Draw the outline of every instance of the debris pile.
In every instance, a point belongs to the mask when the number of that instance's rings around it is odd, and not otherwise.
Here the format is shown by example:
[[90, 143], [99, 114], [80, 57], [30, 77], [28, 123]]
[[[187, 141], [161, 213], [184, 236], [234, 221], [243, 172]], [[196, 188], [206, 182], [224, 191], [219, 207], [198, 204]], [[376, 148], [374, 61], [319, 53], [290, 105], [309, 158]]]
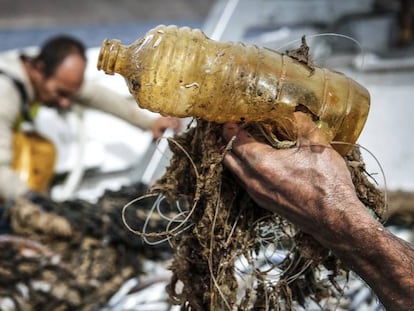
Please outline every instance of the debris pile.
[[[146, 192], [146, 186], [141, 183], [121, 188], [115, 192], [108, 191], [94, 204], [79, 200], [57, 203], [39, 195], [31, 200], [17, 200], [9, 210], [8, 216], [13, 230], [12, 235], [0, 235], [0, 305], [6, 310], [95, 310], [104, 305], [126, 280], [142, 275], [141, 263], [143, 259], [163, 260], [171, 256], [171, 249], [167, 242], [150, 247], [140, 238], [127, 230], [122, 219], [122, 209], [125, 204]], [[140, 204], [140, 212], [131, 209], [125, 216], [129, 223], [141, 227], [146, 220], [146, 209], [152, 208], [149, 200], [147, 205]], [[162, 219], [151, 219], [151, 226], [165, 228], [165, 224]]]
[[[184, 198], [188, 201], [187, 220], [189, 229], [178, 235], [172, 235], [174, 250], [174, 256], [171, 268], [173, 275], [168, 290], [172, 303], [180, 305], [183, 310], [260, 310], [290, 310], [299, 305], [305, 306], [308, 301], [320, 302], [325, 299], [340, 299], [344, 292], [338, 284], [347, 278], [348, 271], [334, 255], [309, 236], [300, 231], [284, 219], [257, 206], [222, 164], [223, 152], [220, 148], [221, 125], [197, 119], [197, 125], [185, 133], [170, 140], [170, 147], [174, 154], [167, 172], [150, 190], [165, 195], [171, 203]], [[381, 219], [385, 213], [383, 193], [370, 181], [358, 148], [354, 148], [346, 158], [359, 198], [369, 209]], [[260, 138], [258, 133], [250, 132], [256, 137]]]

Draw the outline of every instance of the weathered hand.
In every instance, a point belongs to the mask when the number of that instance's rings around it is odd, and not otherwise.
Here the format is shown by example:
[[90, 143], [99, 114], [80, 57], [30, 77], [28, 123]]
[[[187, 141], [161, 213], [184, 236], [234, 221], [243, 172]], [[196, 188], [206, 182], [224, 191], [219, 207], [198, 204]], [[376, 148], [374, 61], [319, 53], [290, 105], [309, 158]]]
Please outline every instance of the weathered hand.
[[304, 231], [317, 237], [327, 233], [320, 230], [324, 228], [334, 230], [342, 221], [344, 212], [348, 208], [362, 208], [357, 198], [350, 174], [343, 158], [329, 145], [323, 133], [316, 128], [313, 122], [302, 113], [298, 113], [296, 117], [299, 125], [298, 132], [298, 147], [286, 149], [275, 149], [268, 145], [258, 142], [245, 131], [234, 124], [225, 124], [223, 128], [223, 137], [227, 142], [234, 136], [237, 136], [230, 151], [224, 156], [224, 163], [238, 178], [252, 198], [261, 206], [274, 212], [289, 220]]
[[414, 302], [414, 247], [390, 233], [368, 213], [362, 203], [357, 198], [350, 174], [342, 157], [328, 145], [325, 136], [305, 116], [298, 114], [298, 148], [277, 149], [257, 141], [246, 132], [234, 124], [224, 124], [223, 129], [223, 137], [227, 141], [235, 137], [231, 150], [225, 154], [224, 163], [238, 178], [252, 198], [261, 206], [274, 212], [289, 220], [299, 228], [316, 238], [321, 244], [330, 249], [347, 265], [364, 279], [376, 293], [387, 310], [411, 310]]

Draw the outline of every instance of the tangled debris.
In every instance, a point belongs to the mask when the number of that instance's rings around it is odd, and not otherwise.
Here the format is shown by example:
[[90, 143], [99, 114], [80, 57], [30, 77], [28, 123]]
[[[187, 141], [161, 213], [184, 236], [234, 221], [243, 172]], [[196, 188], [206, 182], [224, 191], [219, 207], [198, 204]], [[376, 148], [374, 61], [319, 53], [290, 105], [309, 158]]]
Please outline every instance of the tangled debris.
[[[141, 258], [159, 259], [173, 256], [171, 267], [173, 276], [167, 288], [171, 303], [179, 305], [184, 310], [294, 310], [299, 305], [306, 306], [311, 301], [318, 304], [329, 299], [338, 299], [342, 294], [341, 284], [348, 272], [332, 254], [284, 219], [257, 206], [222, 165], [223, 154], [219, 147], [222, 126], [198, 119], [196, 126], [169, 142], [174, 156], [165, 175], [149, 191], [153, 193], [161, 193], [171, 203], [180, 202], [179, 216], [160, 217], [153, 213], [154, 206], [161, 206], [154, 197], [140, 202], [139, 209], [126, 209], [121, 217], [121, 211], [125, 205], [148, 191], [143, 184], [132, 185], [115, 192], [106, 192], [96, 205], [79, 200], [56, 203], [42, 197], [34, 198], [32, 203], [18, 200], [8, 215], [15, 235], [2, 235], [0, 241], [0, 302], [13, 306], [12, 310], [95, 310], [104, 305], [115, 291], [128, 279], [141, 273]], [[370, 181], [358, 148], [356, 146], [346, 159], [356, 190], [361, 201], [381, 220], [385, 213], [383, 195]], [[150, 246], [142, 239], [126, 229], [124, 221], [133, 229], [139, 230], [149, 223], [147, 230], [168, 237], [173, 249], [165, 241]], [[174, 218], [179, 220], [181, 230], [170, 230]]]
[[[277, 215], [260, 208], [256, 204], [237, 183], [222, 164], [223, 153], [220, 149], [221, 126], [214, 123], [198, 120], [195, 127], [169, 141], [174, 155], [165, 175], [149, 190], [155, 193], [161, 193], [171, 202], [186, 199], [188, 203], [187, 221], [192, 227], [178, 235], [170, 234], [174, 255], [171, 267], [173, 277], [167, 289], [172, 303], [180, 305], [182, 310], [294, 310], [297, 305], [305, 306], [310, 301], [317, 303], [327, 299], [337, 298], [341, 296], [342, 290], [336, 281], [337, 278], [346, 278], [348, 272], [334, 255], [311, 238]], [[357, 146], [346, 158], [360, 200], [381, 219], [385, 213], [383, 195], [369, 180]]]
[[[132, 277], [137, 277], [142, 274], [141, 264], [143, 259], [165, 259], [171, 257], [171, 249], [167, 242], [150, 247], [140, 238], [125, 229], [121, 215], [122, 206], [146, 191], [147, 187], [140, 183], [125, 187], [115, 192], [108, 191], [102, 196], [97, 204], [93, 204], [79, 200], [56, 203], [44, 197], [33, 198], [32, 202], [20, 200], [10, 209], [8, 216], [13, 228], [13, 235], [0, 235], [0, 304], [9, 306], [9, 310], [21, 310], [25, 311], [38, 310], [96, 310], [103, 306], [125, 281]], [[141, 214], [131, 210], [126, 216], [129, 222], [140, 227], [146, 220], [147, 211], [152, 205], [141, 205]], [[159, 226], [163, 228], [166, 224], [163, 220], [158, 219], [151, 222], [154, 230]]]

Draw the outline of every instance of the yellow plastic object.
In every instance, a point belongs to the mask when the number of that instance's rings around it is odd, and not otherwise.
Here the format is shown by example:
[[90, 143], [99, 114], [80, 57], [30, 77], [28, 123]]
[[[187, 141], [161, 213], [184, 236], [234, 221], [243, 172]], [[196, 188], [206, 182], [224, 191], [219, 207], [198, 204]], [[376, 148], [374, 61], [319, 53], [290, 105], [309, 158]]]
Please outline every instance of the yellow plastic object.
[[56, 149], [54, 145], [51, 141], [35, 132], [29, 132], [17, 131], [14, 133], [13, 144], [13, 156], [12, 167], [17, 172], [21, 179], [27, 183], [30, 189], [39, 192], [46, 192], [54, 175], [56, 156]]
[[345, 142], [349, 144], [334, 144], [334, 148], [344, 155], [348, 152], [359, 136], [366, 121], [370, 105], [370, 96], [365, 88], [350, 78], [340, 73], [323, 68], [316, 67], [312, 70], [305, 64], [284, 54], [280, 54], [265, 48], [237, 43], [212, 41], [199, 30], [186, 27], [166, 26], [161, 25], [150, 31], [129, 46], [122, 45], [119, 40], [105, 40], [101, 46], [97, 69], [102, 69], [108, 74], [118, 73], [125, 77], [130, 91], [140, 107], [166, 115], [181, 117], [198, 117], [210, 121], [221, 123], [243, 121], [269, 121], [281, 124], [294, 124], [293, 112], [300, 110], [310, 113], [317, 126], [323, 129], [331, 141]]

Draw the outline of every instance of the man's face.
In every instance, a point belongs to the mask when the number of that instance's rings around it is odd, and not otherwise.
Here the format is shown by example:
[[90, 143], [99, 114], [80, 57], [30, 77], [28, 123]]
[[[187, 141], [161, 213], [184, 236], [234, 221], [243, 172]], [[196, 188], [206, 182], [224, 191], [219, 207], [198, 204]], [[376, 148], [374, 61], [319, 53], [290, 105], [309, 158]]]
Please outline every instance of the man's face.
[[74, 96], [79, 90], [83, 82], [86, 63], [79, 55], [73, 54], [75, 55], [69, 55], [57, 68], [54, 74], [46, 79], [43, 74], [43, 72], [36, 86], [37, 99], [47, 106], [62, 109], [68, 108]]

